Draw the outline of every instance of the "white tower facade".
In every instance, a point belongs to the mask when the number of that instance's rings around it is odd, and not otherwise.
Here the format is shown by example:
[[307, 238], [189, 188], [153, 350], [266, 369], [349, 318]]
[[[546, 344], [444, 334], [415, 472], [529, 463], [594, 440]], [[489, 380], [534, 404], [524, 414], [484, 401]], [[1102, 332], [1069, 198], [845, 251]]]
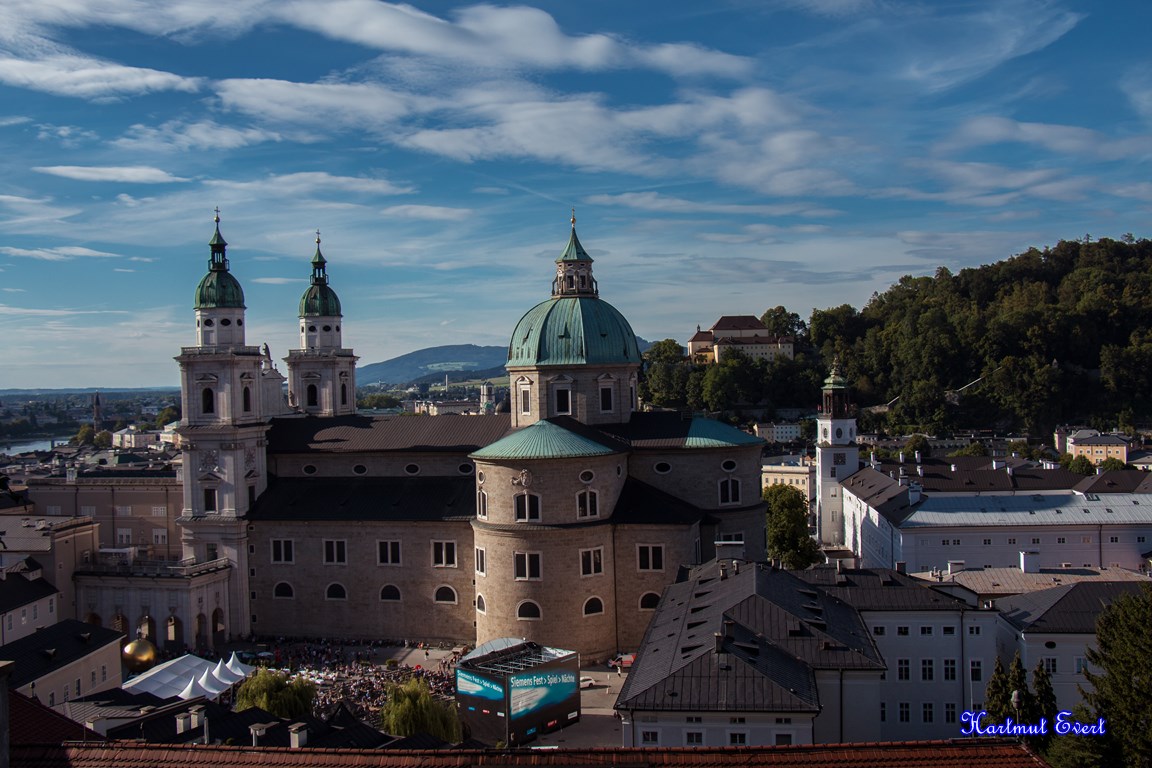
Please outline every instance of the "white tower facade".
[[856, 422], [849, 404], [847, 383], [838, 370], [838, 364], [834, 362], [832, 370], [824, 383], [822, 408], [817, 420], [817, 434], [816, 455], [817, 460], [816, 499], [817, 526], [820, 544], [830, 546], [843, 546], [844, 536], [842, 481], [859, 469], [859, 448], [856, 442]]

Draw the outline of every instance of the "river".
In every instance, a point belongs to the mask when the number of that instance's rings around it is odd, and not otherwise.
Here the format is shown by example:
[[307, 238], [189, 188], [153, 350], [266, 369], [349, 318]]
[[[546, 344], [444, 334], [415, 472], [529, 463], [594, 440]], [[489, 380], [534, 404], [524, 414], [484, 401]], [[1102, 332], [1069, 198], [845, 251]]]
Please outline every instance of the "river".
[[50, 450], [54, 441], [55, 444], [66, 443], [70, 436], [46, 438], [8, 442], [8, 438], [0, 438], [0, 453], [5, 453], [12, 455], [32, 451], [41, 451]]

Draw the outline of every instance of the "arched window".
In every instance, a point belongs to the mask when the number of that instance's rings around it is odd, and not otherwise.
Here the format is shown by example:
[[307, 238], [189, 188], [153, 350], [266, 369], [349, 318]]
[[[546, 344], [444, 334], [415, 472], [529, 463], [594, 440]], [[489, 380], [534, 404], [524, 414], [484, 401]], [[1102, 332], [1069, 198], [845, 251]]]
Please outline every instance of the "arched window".
[[598, 495], [596, 491], [592, 490], [587, 490], [577, 493], [578, 518], [585, 518], [598, 517]]
[[641, 610], [655, 610], [659, 603], [660, 595], [654, 592], [647, 592], [641, 596], [639, 606]]
[[588, 616], [602, 614], [604, 613], [603, 601], [597, 597], [591, 597], [584, 603], [583, 612], [584, 616]]
[[347, 385], [342, 382], [340, 391], [341, 393], [341, 405], [347, 405]]
[[215, 397], [213, 389], [206, 386], [202, 391], [202, 406], [201, 410], [203, 414], [211, 414], [215, 413]]
[[318, 407], [318, 389], [315, 384], [309, 384], [306, 391], [306, 399], [307, 407]]
[[477, 495], [477, 517], [480, 519], [487, 519], [488, 514], [487, 509], [487, 494], [485, 490], [480, 490]]
[[249, 387], [245, 386], [242, 391], [243, 411], [248, 412], [252, 411], [251, 395], [251, 391]]
[[331, 600], [347, 600], [347, 592], [344, 586], [339, 583], [331, 583], [326, 590], [326, 599]]
[[380, 601], [400, 601], [401, 599], [399, 588], [395, 585], [390, 584], [383, 587], [380, 592]]
[[486, 613], [486, 606], [484, 597], [482, 595], [478, 594], [476, 598], [476, 608], [477, 612], [482, 613]]
[[726, 478], [719, 481], [719, 504], [736, 504], [740, 503], [740, 481], [735, 478]]
[[275, 585], [273, 594], [274, 598], [278, 598], [289, 599], [294, 598], [294, 590], [290, 583], [284, 582], [280, 582]]
[[540, 518], [540, 496], [535, 494], [526, 493], [515, 496], [515, 521], [538, 521]]
[[457, 601], [457, 595], [455, 591], [452, 587], [446, 585], [438, 588], [435, 593], [434, 597], [435, 603], [450, 604], [455, 604]]
[[542, 619], [541, 610], [538, 604], [532, 601], [524, 601], [517, 606], [517, 618], [521, 620], [537, 620]]

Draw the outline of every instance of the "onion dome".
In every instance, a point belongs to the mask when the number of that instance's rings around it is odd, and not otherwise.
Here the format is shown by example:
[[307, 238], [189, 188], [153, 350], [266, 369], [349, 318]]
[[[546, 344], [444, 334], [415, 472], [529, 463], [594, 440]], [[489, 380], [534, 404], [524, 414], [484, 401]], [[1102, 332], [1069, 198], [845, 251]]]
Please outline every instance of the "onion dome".
[[575, 230], [575, 218], [573, 214], [570, 240], [557, 261], [557, 274], [552, 287], [552, 297], [529, 310], [518, 322], [509, 345], [507, 366], [641, 364], [641, 358], [634, 332], [625, 317], [609, 303], [599, 298], [598, 287], [591, 270], [592, 260], [580, 243]]
[[218, 208], [214, 219], [216, 226], [214, 235], [210, 241], [211, 255], [208, 274], [202, 279], [197, 287], [195, 297], [195, 309], [232, 308], [244, 309], [244, 296], [240, 284], [229, 271], [229, 265], [226, 255], [227, 244], [221, 235], [219, 228], [219, 213]]
[[326, 261], [321, 252], [319, 230], [315, 241], [317, 245], [316, 251], [311, 263], [313, 268], [310, 287], [304, 293], [300, 302], [299, 317], [342, 317], [340, 302], [335, 292], [328, 284], [328, 277], [326, 273]]

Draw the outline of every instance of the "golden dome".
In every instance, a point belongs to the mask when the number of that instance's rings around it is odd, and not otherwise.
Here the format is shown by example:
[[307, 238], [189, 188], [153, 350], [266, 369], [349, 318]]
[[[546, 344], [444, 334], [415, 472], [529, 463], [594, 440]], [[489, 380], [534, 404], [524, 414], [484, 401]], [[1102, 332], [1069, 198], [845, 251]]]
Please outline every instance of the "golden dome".
[[138, 638], [126, 644], [122, 650], [122, 661], [131, 673], [138, 673], [146, 671], [152, 667], [157, 662], [157, 648], [152, 642], [143, 638]]

